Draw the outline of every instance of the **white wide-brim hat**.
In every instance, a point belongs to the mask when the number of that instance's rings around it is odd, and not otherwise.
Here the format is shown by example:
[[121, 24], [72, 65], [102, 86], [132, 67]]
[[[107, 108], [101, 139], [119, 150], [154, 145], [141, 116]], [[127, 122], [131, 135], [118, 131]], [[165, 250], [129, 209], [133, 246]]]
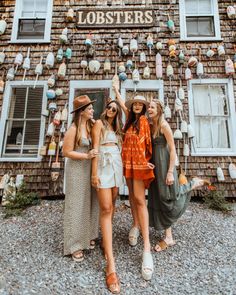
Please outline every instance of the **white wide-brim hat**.
[[147, 108], [149, 107], [149, 103], [145, 98], [144, 96], [138, 95], [136, 96], [132, 99], [129, 99], [129, 100], [125, 102], [125, 106], [129, 109], [131, 108], [132, 104], [136, 102], [143, 103], [146, 107]]

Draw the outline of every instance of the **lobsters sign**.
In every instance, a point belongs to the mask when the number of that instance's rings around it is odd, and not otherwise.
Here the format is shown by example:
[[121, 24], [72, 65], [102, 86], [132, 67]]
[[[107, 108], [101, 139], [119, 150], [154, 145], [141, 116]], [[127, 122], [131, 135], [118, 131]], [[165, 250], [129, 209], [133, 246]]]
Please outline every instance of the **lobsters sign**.
[[79, 28], [83, 27], [84, 28], [96, 28], [119, 27], [151, 27], [155, 25], [155, 18], [154, 11], [149, 9], [131, 9], [98, 9], [94, 10], [82, 9], [77, 10], [77, 27]]

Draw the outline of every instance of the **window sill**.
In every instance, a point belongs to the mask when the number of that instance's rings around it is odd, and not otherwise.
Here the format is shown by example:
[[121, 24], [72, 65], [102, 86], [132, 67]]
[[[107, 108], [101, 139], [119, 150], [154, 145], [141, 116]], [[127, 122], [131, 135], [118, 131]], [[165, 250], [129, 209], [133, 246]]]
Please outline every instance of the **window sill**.
[[191, 156], [194, 157], [219, 157], [236, 156], [236, 152], [220, 152], [222, 153], [218, 152], [213, 153], [207, 152], [196, 152], [198, 153], [194, 152], [196, 153], [191, 153]]
[[182, 38], [181, 37], [180, 42], [187, 42], [191, 41], [202, 42], [213, 41], [218, 42], [222, 42], [223, 40], [223, 38], [215, 37], [190, 37], [188, 38]]
[[9, 158], [11, 157], [7, 158], [0, 158], [0, 163], [3, 162], [41, 162], [42, 158], [42, 156], [35, 158]]
[[42, 44], [42, 43], [46, 44], [50, 44], [51, 42], [51, 40], [47, 40], [37, 39], [39, 40], [33, 39], [34, 40], [30, 39], [26, 39], [28, 40], [12, 40], [7, 43], [12, 44], [32, 44], [30, 43], [38, 44]]

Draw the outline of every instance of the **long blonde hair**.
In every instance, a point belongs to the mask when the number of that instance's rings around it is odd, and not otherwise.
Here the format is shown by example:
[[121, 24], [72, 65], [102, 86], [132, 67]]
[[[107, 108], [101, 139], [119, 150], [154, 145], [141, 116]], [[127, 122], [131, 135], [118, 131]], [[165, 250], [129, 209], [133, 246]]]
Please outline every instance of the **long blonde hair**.
[[154, 102], [156, 106], [157, 110], [157, 120], [154, 125], [153, 121], [151, 125], [151, 130], [153, 137], [159, 136], [161, 132], [161, 127], [164, 120], [164, 105], [162, 101], [158, 99], [154, 99], [150, 102]]
[[[75, 147], [80, 145], [82, 135], [81, 126], [81, 112], [85, 110], [89, 105], [85, 105], [87, 106], [83, 107], [74, 113], [73, 122], [75, 124], [76, 128], [75, 145]], [[93, 122], [90, 118], [86, 123], [86, 130], [89, 136], [91, 134], [91, 130], [93, 126], [94, 123]]]

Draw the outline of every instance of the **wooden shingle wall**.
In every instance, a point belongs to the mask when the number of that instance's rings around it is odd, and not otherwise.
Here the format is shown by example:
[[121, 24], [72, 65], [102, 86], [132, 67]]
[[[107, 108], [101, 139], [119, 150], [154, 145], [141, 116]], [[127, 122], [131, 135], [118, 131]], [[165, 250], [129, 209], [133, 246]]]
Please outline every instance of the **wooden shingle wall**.
[[[225, 61], [228, 55], [232, 58], [235, 52], [234, 47], [236, 43], [235, 25], [236, 21], [228, 18], [226, 12], [227, 6], [231, 4], [231, 1], [218, 1], [220, 17], [221, 33], [227, 54], [220, 58], [217, 54], [210, 59], [206, 56], [206, 51], [210, 48], [217, 48], [220, 42], [180, 42], [179, 17], [179, 6], [178, 1], [170, 6], [168, 0], [158, 0], [153, 6], [156, 11], [159, 24], [159, 30], [146, 28], [130, 29], [102, 29], [90, 31], [94, 37], [96, 56], [101, 63], [105, 58], [105, 53], [104, 48], [107, 40], [111, 49], [109, 54], [112, 62], [112, 71], [108, 74], [111, 80], [115, 72], [115, 62], [126, 61], [128, 57], [119, 57], [116, 47], [116, 42], [119, 35], [121, 35], [125, 44], [129, 44], [131, 38], [133, 33], [138, 34], [139, 38], [139, 44], [143, 44], [142, 48], [146, 51], [148, 65], [151, 69], [151, 78], [154, 84], [156, 79], [155, 70], [155, 59], [156, 51], [154, 48], [151, 55], [148, 54], [148, 50], [146, 44], [146, 39], [149, 32], [153, 32], [154, 42], [160, 41], [164, 44], [164, 48], [161, 52], [164, 68], [164, 94], [169, 93], [169, 80], [166, 76], [166, 69], [169, 58], [169, 54], [167, 42], [171, 38], [175, 39], [178, 51], [182, 49], [186, 55], [198, 55], [198, 45], [202, 50], [202, 62], [205, 68], [205, 78], [226, 78], [225, 71]], [[80, 66], [80, 61], [84, 57], [85, 49], [84, 41], [89, 30], [79, 29], [75, 29], [75, 22], [67, 23], [65, 17], [68, 9], [65, 5], [65, 1], [54, 0], [53, 9], [51, 44], [40, 44], [31, 45], [31, 70], [27, 72], [26, 80], [35, 80], [34, 68], [39, 61], [42, 52], [45, 60], [49, 46], [56, 56], [58, 48], [60, 47], [59, 38], [63, 28], [67, 26], [69, 30], [69, 36], [73, 40], [67, 45], [72, 48], [73, 52], [72, 58], [68, 65], [67, 76], [65, 80], [57, 80], [56, 84], [56, 88], [62, 88], [64, 93], [57, 101], [58, 106], [64, 106], [68, 100], [69, 88], [69, 80], [82, 80], [82, 70]], [[0, 163], [0, 177], [7, 171], [12, 171], [13, 175], [19, 174], [23, 173], [30, 184], [31, 188], [39, 191], [42, 196], [62, 195], [63, 179], [63, 168], [61, 170], [60, 179], [56, 182], [52, 182], [50, 175], [51, 171], [48, 166], [49, 157], [44, 157], [41, 163]], [[197, 176], [209, 178], [212, 182], [216, 182], [216, 174], [217, 162], [220, 161], [222, 167], [226, 178], [225, 182], [221, 183], [219, 187], [227, 191], [228, 196], [236, 196], [236, 181], [230, 178], [228, 173], [229, 157], [188, 157], [188, 176]], [[5, 34], [0, 37], [0, 52], [5, 48], [6, 58], [4, 65], [7, 69], [13, 65], [15, 56], [21, 47], [24, 58], [27, 53], [28, 45], [20, 44], [9, 44], [14, 13], [15, 0], [6, 1], [0, 0], [0, 16], [4, 14], [7, 19], [8, 26]], [[179, 67], [178, 58], [171, 61], [175, 74], [172, 83], [173, 89], [179, 86]], [[167, 18], [166, 12], [170, 10], [170, 16], [174, 20], [176, 28], [175, 32], [171, 34], [166, 26]], [[72, 7], [76, 10], [85, 5], [91, 6], [97, 1], [71, 1]], [[43, 80], [47, 80], [51, 74], [57, 72], [59, 64], [55, 62], [55, 68], [51, 70], [44, 69], [44, 74], [38, 79]], [[105, 78], [102, 66], [98, 73], [94, 76], [86, 74], [86, 79], [100, 80]], [[22, 80], [23, 74], [23, 70], [19, 69], [14, 80]], [[169, 102], [173, 111], [175, 97], [173, 92], [169, 98]], [[170, 123], [174, 131], [176, 128], [176, 119], [174, 116]], [[124, 1], [133, 5], [140, 6], [141, 1]], [[185, 98], [184, 105], [185, 113], [188, 114], [188, 100]], [[187, 94], [187, 83], [183, 78], [183, 86]], [[0, 107], [2, 104], [3, 95], [0, 94]], [[234, 93], [236, 90], [236, 82], [234, 76]], [[140, 65], [139, 69], [142, 74], [143, 66]], [[180, 145], [180, 154], [182, 154], [182, 142]], [[183, 67], [183, 73], [186, 67], [186, 61]], [[184, 163], [183, 157], [180, 157], [181, 162]], [[46, 142], [49, 143], [49, 138], [45, 138]], [[63, 166], [63, 159], [61, 158], [61, 166]], [[0, 67], [0, 76], [3, 70]], [[194, 69], [194, 78], [197, 77]], [[236, 158], [231, 159], [236, 163]], [[64, 44], [64, 48], [68, 47]], [[138, 62], [138, 54], [136, 58]], [[129, 77], [131, 80], [131, 73]]]

